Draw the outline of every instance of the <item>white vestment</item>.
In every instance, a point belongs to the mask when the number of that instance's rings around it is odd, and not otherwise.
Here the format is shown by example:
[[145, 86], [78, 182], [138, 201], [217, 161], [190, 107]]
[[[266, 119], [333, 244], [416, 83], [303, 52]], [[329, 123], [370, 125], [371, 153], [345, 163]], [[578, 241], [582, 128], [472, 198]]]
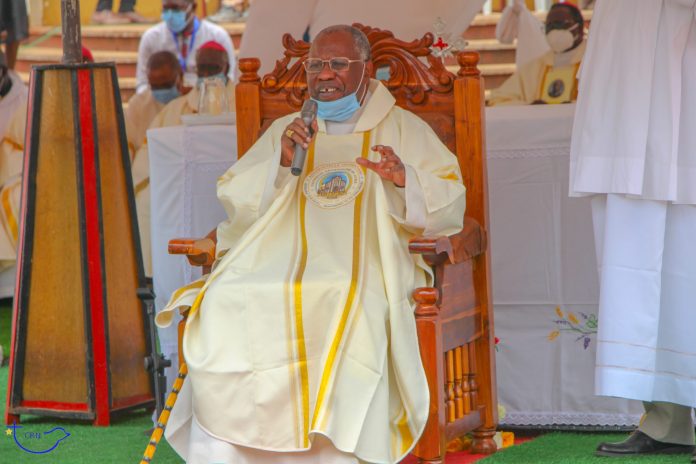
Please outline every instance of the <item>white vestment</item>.
[[546, 40], [544, 23], [537, 18], [527, 7], [523, 0], [514, 0], [514, 2], [506, 7], [503, 11], [496, 27], [496, 37], [501, 43], [510, 44], [517, 40], [515, 58], [515, 64], [518, 69], [530, 62], [534, 61], [551, 50]]
[[229, 33], [222, 27], [206, 20], [200, 20], [198, 29], [194, 38], [189, 37], [184, 39], [180, 36], [175, 37], [163, 21], [146, 30], [140, 41], [137, 60], [136, 79], [137, 92], [141, 92], [149, 87], [147, 76], [147, 62], [152, 54], [162, 51], [170, 51], [182, 60], [181, 47], [185, 39], [187, 50], [185, 61], [184, 72], [188, 74], [195, 73], [196, 60], [195, 55], [200, 46], [209, 41], [216, 41], [225, 48], [228, 54], [230, 68], [228, 76], [233, 81], [236, 74], [236, 54]]
[[[173, 311], [182, 306], [192, 306], [184, 338], [184, 352], [189, 371], [181, 398], [174, 408], [165, 436], [185, 458], [191, 450], [189, 443], [202, 433], [231, 444], [225, 463], [249, 462], [237, 457], [243, 447], [267, 451], [254, 462], [287, 463], [306, 452], [301, 462], [398, 462], [412, 449], [428, 418], [428, 390], [419, 354], [410, 292], [429, 282], [428, 267], [419, 257], [408, 254], [407, 241], [414, 234], [436, 235], [453, 233], [461, 228], [466, 197], [456, 159], [443, 145], [425, 122], [399, 107], [384, 86], [372, 80], [371, 94], [351, 133], [338, 126], [336, 135], [328, 135], [326, 122], [318, 119], [319, 129], [315, 143], [309, 151], [303, 176], [298, 178], [279, 166], [281, 136], [296, 113], [277, 120], [248, 152], [218, 182], [218, 196], [231, 218], [218, 227], [218, 261], [209, 277], [177, 292], [157, 320], [159, 325], [171, 322]], [[328, 184], [305, 181], [306, 177], [327, 169], [356, 169], [355, 157], [379, 158], [369, 147], [378, 144], [391, 145], [406, 165], [406, 188], [398, 189], [369, 170], [347, 182], [330, 177], [340, 193], [362, 184], [360, 195], [341, 197], [336, 208], [321, 207]], [[328, 453], [332, 458], [318, 461], [316, 453]], [[195, 462], [221, 458], [217, 454]]]
[[20, 199], [21, 195], [21, 181], [27, 100], [27, 89], [18, 74], [10, 71], [12, 86], [10, 92], [0, 99], [0, 224], [0, 271], [15, 264], [16, 259], [16, 249], [18, 236]]
[[580, 78], [580, 91], [572, 138], [570, 176], [570, 195], [604, 194], [593, 199], [593, 214], [600, 275], [600, 303], [595, 386], [598, 394], [636, 399], [650, 402], [659, 401], [696, 407], [696, 260], [696, 118], [696, 0], [655, 0], [648, 2], [613, 0], [599, 2], [594, 13], [587, 51]]
[[535, 101], [543, 98], [544, 90], [543, 86], [546, 75], [555, 68], [561, 68], [570, 67], [579, 68], [584, 56], [586, 45], [586, 40], [573, 49], [559, 54], [550, 51], [538, 58], [527, 63], [515, 71], [500, 87], [493, 89], [487, 102], [490, 106], [499, 105], [521, 105], [530, 104]]

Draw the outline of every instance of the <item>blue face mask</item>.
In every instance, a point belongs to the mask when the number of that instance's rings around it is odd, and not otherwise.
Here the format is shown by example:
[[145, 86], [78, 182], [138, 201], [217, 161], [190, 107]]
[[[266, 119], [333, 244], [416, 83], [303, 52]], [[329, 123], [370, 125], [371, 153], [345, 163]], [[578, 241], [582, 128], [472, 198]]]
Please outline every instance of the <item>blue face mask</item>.
[[152, 89], [152, 94], [155, 99], [159, 102], [166, 105], [168, 103], [181, 95], [179, 89], [175, 86], [170, 88], [160, 89]]
[[336, 122], [342, 122], [350, 119], [353, 115], [360, 107], [360, 103], [357, 97], [357, 93], [362, 83], [362, 77], [355, 92], [333, 101], [321, 101], [313, 98], [311, 99], [317, 103], [317, 115], [320, 119]]
[[162, 12], [161, 19], [166, 23], [168, 28], [173, 32], [178, 34], [182, 32], [186, 27], [188, 23], [187, 16], [187, 12], [183, 11], [170, 9], [167, 9]]

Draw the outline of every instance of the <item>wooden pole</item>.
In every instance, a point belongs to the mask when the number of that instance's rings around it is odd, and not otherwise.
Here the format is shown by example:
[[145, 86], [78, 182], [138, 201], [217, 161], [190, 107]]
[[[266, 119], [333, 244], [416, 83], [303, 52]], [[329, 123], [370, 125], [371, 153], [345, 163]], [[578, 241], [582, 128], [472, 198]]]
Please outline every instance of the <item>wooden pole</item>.
[[65, 64], [78, 64], [82, 62], [81, 28], [80, 21], [80, 15], [79, 0], [61, 0], [61, 7], [62, 38], [63, 48], [63, 53], [62, 62]]

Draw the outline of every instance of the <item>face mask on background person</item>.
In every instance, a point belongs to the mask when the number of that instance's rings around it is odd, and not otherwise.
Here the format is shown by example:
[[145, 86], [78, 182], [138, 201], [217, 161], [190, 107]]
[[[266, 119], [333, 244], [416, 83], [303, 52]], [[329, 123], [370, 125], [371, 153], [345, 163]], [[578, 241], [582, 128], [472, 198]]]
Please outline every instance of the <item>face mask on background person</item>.
[[152, 89], [152, 94], [155, 99], [159, 102], [166, 105], [168, 103], [181, 95], [180, 91], [176, 85], [169, 88], [159, 89]]
[[185, 11], [172, 9], [166, 9], [162, 12], [161, 19], [166, 23], [168, 28], [173, 32], [178, 34], [182, 32], [186, 27], [188, 23], [187, 14], [188, 11], [186, 9]]
[[556, 53], [562, 53], [572, 48], [575, 42], [576, 38], [572, 31], [578, 28], [579, 24], [576, 24], [567, 29], [556, 29], [556, 28], [549, 30], [546, 34], [546, 39], [551, 49]]

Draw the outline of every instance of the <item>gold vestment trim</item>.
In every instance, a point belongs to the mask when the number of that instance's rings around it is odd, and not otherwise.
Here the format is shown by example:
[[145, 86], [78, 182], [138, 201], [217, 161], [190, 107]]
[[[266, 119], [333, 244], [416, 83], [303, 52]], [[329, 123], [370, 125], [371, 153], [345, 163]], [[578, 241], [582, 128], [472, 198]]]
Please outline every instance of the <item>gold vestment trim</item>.
[[[309, 424], [309, 389], [307, 359], [304, 332], [302, 306], [302, 280], [306, 268], [308, 248], [307, 241], [305, 220], [306, 208], [306, 197], [300, 193], [299, 198], [299, 220], [301, 241], [300, 260], [298, 269], [294, 283], [295, 323], [296, 335], [297, 353], [299, 360], [300, 378], [302, 398], [303, 418], [303, 431], [302, 436], [304, 449], [309, 446], [308, 438]], [[315, 144], [315, 138], [311, 143], [309, 148], [307, 161], [306, 172], [311, 172], [314, 166]]]
[[[322, 375], [319, 387], [315, 409], [312, 422], [312, 427], [315, 427], [322, 407], [327, 388], [333, 369], [336, 358], [337, 351], [344, 334], [347, 322], [355, 297], [357, 285], [359, 268], [360, 268], [361, 218], [362, 197], [367, 185], [363, 189], [357, 197], [354, 204], [353, 239], [351, 282], [349, 292], [340, 318], [338, 326], [330, 347], [325, 365], [322, 371]], [[371, 131], [366, 131], [363, 136], [363, 143], [361, 155], [363, 159], [367, 158], [369, 152]], [[364, 175], [365, 173], [365, 168], [361, 167]]]
[[10, 196], [12, 192], [12, 186], [9, 186], [3, 190], [2, 195], [2, 205], [4, 213], [6, 219], [6, 223], [13, 244], [16, 245], [18, 237], [18, 225], [17, 220], [14, 213], [11, 205]]

